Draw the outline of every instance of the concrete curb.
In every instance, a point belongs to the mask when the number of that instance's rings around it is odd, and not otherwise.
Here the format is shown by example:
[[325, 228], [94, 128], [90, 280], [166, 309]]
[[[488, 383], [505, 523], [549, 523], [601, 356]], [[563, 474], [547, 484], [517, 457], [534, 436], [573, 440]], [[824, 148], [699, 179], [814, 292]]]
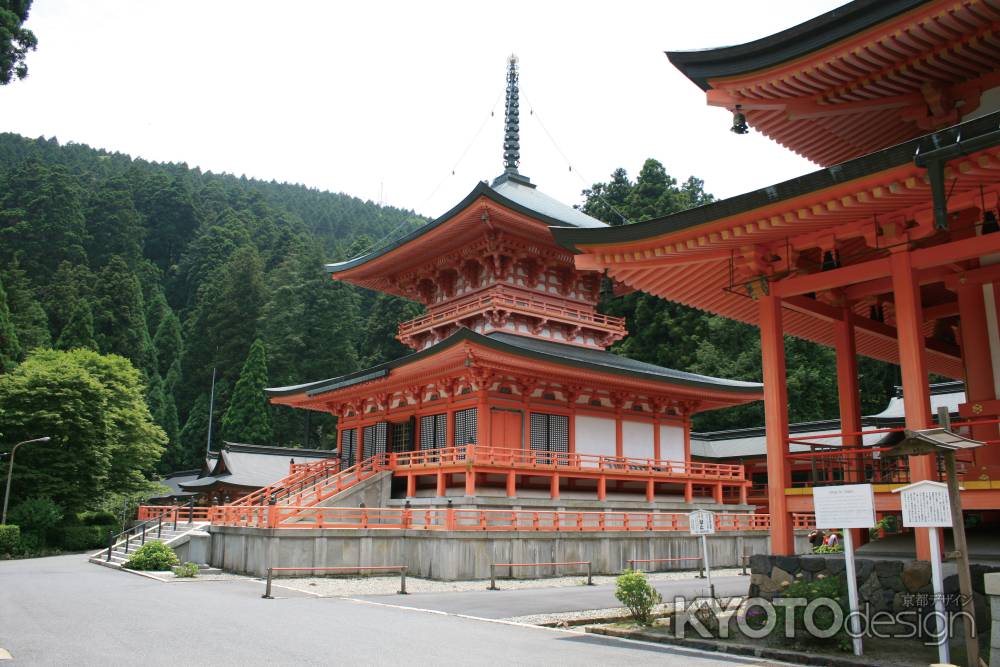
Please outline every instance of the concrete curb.
[[799, 664], [806, 664], [818, 667], [882, 667], [884, 663], [870, 661], [863, 659], [845, 657], [821, 655], [810, 653], [742, 644], [726, 643], [703, 639], [676, 638], [653, 633], [643, 630], [633, 630], [621, 628], [595, 627], [586, 627], [584, 632], [622, 639], [629, 639], [696, 649], [705, 651], [770, 659]]

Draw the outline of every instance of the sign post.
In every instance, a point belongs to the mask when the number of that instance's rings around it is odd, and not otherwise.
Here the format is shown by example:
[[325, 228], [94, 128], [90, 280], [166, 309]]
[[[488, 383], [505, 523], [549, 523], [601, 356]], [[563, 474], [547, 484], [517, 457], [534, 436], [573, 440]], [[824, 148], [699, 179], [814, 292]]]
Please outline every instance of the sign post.
[[937, 635], [939, 662], [946, 664], [950, 663], [950, 653], [947, 634], [947, 620], [945, 608], [940, 541], [940, 528], [953, 526], [950, 500], [947, 484], [928, 480], [923, 480], [892, 491], [900, 494], [903, 523], [905, 527], [920, 527], [929, 528], [932, 581], [935, 603], [935, 614], [937, 618]]
[[713, 512], [706, 510], [694, 510], [689, 515], [689, 530], [691, 535], [699, 535], [701, 539], [703, 555], [703, 563], [711, 597], [715, 599], [715, 592], [711, 577], [709, 555], [706, 536], [715, 533], [715, 517]]
[[813, 488], [813, 495], [817, 529], [841, 529], [844, 537], [844, 554], [848, 587], [849, 609], [848, 617], [851, 631], [854, 654], [858, 656], [863, 655], [863, 645], [861, 636], [859, 604], [853, 541], [849, 529], [854, 528], [873, 528], [875, 524], [874, 497], [872, 486], [868, 484], [853, 484], [849, 485], [818, 487]]

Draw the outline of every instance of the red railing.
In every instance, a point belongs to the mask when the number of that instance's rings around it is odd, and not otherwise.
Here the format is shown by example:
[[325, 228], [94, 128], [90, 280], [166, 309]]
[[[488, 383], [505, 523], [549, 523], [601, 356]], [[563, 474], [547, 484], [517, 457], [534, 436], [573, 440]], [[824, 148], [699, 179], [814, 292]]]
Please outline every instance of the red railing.
[[510, 449], [473, 445], [467, 445], [451, 448], [395, 453], [389, 455], [388, 467], [394, 469], [429, 467], [463, 464], [517, 468], [544, 469], [562, 472], [572, 471], [593, 473], [650, 475], [710, 481], [730, 481], [736, 483], [745, 483], [744, 469], [741, 465], [692, 462], [609, 456], [573, 453], [549, 452], [520, 449]]
[[474, 314], [494, 308], [507, 308], [514, 309], [518, 312], [561, 321], [624, 332], [626, 327], [624, 318], [599, 313], [590, 308], [575, 308], [569, 305], [513, 292], [502, 287], [494, 287], [471, 298], [400, 324], [398, 336], [403, 338], [432, 327], [451, 323]]
[[181, 521], [208, 522], [210, 518], [212, 507], [204, 506], [139, 506], [137, 518], [140, 522], [162, 517], [164, 522]]
[[339, 459], [323, 459], [307, 464], [296, 464], [295, 469], [286, 477], [234, 501], [234, 505], [261, 505], [266, 504], [273, 498], [279, 502], [290, 495], [296, 493], [300, 493], [339, 473]]
[[[222, 525], [248, 527], [304, 529], [397, 529], [464, 531], [547, 531], [570, 532], [623, 531], [688, 531], [688, 517], [687, 513], [491, 510], [428, 508], [301, 507], [275, 505], [267, 507], [220, 506], [214, 509], [213, 522]], [[716, 531], [766, 531], [770, 526], [769, 515], [716, 513]]]

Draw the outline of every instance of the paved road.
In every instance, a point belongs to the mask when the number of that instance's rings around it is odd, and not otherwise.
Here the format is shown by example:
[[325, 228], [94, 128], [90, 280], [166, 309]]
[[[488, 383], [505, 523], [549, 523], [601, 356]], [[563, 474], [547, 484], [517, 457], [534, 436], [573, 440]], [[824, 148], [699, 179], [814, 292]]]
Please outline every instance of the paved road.
[[502, 664], [683, 665], [687, 667], [719, 667], [736, 664], [761, 665], [765, 662], [548, 630], [339, 599], [322, 599], [283, 592], [284, 599], [262, 600], [260, 583], [241, 581], [165, 583], [88, 564], [80, 555], [0, 563], [0, 646], [12, 652], [15, 665], [238, 665], [403, 664]]
[[[499, 592], [486, 590], [442, 593], [417, 593], [406, 596], [359, 596], [359, 599], [387, 602], [409, 607], [495, 619], [550, 613], [617, 607], [622, 605], [614, 598], [614, 585], [502, 590], [504, 582], [498, 581]], [[706, 580], [689, 580], [653, 582], [665, 601], [670, 603], [678, 594], [691, 598], [709, 593]], [[747, 595], [749, 576], [713, 577], [717, 596]]]

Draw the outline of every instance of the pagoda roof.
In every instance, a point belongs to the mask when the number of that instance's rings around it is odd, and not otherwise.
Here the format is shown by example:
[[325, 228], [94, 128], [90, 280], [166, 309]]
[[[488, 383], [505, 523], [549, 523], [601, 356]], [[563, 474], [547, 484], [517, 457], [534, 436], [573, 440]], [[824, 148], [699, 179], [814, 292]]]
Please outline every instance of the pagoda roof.
[[991, 0], [857, 0], [774, 35], [743, 44], [707, 50], [666, 52], [671, 62], [706, 93], [708, 104], [742, 112], [749, 126], [815, 163], [828, 166], [904, 141], [979, 113], [986, 91], [1000, 85], [1000, 8]]
[[267, 486], [288, 474], [290, 459], [318, 459], [336, 457], [335, 451], [263, 446], [226, 442], [224, 448], [218, 453], [213, 466], [204, 476], [179, 482], [178, 487], [188, 491], [201, 491], [219, 484], [223, 484], [252, 488]]
[[536, 362], [641, 380], [688, 389], [708, 391], [742, 397], [735, 402], [758, 399], [762, 394], [762, 385], [758, 383], [711, 377], [667, 368], [623, 357], [609, 352], [573, 345], [540, 340], [525, 336], [500, 332], [481, 334], [466, 328], [461, 328], [445, 340], [425, 349], [353, 374], [293, 386], [269, 388], [264, 391], [273, 399], [301, 395], [312, 398], [390, 376], [396, 370], [442, 353], [462, 343], [468, 342], [491, 350]]
[[580, 211], [559, 201], [539, 190], [526, 179], [501, 176], [491, 185], [485, 182], [478, 183], [462, 201], [438, 218], [425, 224], [402, 237], [370, 253], [344, 261], [325, 265], [327, 272], [333, 274], [345, 272], [389, 254], [446, 225], [482, 197], [523, 215], [535, 219], [549, 227], [600, 228], [608, 225]]
[[796, 59], [835, 44], [860, 32], [917, 7], [927, 4], [929, 0], [855, 0], [805, 22], [765, 37], [742, 44], [713, 48], [665, 52], [672, 64], [703, 90], [707, 91], [713, 88], [710, 80], [756, 72]]

